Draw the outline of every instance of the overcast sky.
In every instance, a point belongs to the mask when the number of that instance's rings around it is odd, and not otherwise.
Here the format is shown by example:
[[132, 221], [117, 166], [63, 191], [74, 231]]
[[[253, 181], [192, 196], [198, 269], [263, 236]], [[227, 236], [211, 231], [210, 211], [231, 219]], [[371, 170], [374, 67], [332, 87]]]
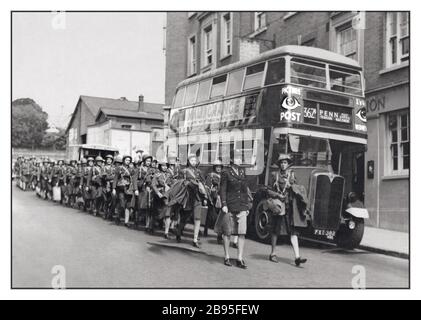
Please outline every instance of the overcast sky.
[[146, 102], [164, 103], [165, 61], [163, 50], [163, 27], [166, 13], [68, 13], [64, 16], [51, 13], [14, 13], [13, 18], [13, 66], [13, 99], [22, 98], [32, 98], [49, 114], [51, 123], [65, 127], [80, 95], [86, 95], [115, 98], [125, 97], [137, 101], [139, 94], [144, 94]]

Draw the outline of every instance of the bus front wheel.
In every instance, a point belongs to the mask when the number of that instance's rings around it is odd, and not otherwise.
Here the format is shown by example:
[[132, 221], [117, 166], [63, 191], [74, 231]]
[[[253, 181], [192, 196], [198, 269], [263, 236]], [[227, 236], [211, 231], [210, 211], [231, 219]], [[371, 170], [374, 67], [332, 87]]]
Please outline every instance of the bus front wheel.
[[269, 229], [270, 219], [270, 214], [265, 210], [264, 209], [264, 200], [257, 205], [257, 206], [254, 213], [253, 226], [252, 225], [253, 233], [254, 235], [257, 240], [264, 243], [269, 243], [271, 238], [270, 235]]
[[363, 238], [365, 224], [363, 219], [354, 218], [347, 223], [342, 225], [341, 226], [336, 237], [336, 242], [339, 247], [346, 249], [353, 249], [359, 246]]

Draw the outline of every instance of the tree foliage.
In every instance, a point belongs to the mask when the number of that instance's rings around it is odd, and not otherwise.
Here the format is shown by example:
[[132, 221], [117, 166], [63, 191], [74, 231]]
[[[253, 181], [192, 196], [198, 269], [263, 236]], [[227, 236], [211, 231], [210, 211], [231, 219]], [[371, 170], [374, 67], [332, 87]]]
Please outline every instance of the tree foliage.
[[12, 147], [34, 148], [40, 146], [45, 135], [45, 131], [48, 127], [48, 114], [42, 110], [42, 109], [34, 100], [27, 98], [19, 99], [12, 102]]
[[46, 133], [42, 141], [41, 146], [43, 148], [51, 148], [57, 150], [65, 150], [66, 148], [66, 137], [65, 130], [61, 129], [60, 128], [58, 133]]

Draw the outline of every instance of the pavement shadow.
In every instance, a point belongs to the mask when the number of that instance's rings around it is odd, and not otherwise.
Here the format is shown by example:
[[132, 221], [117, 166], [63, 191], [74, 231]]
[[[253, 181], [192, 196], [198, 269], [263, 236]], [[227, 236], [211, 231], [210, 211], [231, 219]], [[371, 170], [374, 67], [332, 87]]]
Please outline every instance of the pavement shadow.
[[345, 255], [365, 255], [372, 254], [374, 253], [366, 251], [358, 250], [348, 250], [340, 248], [332, 248], [334, 249], [325, 250], [321, 251], [322, 254], [326, 254]]
[[[258, 260], [262, 260], [269, 263], [276, 264], [273, 262], [269, 261], [269, 254], [252, 254], [249, 256], [253, 259]], [[294, 265], [292, 260], [284, 257], [277, 256], [278, 262], [286, 265], [292, 266], [295, 268], [297, 267]]]
[[149, 245], [148, 251], [149, 250], [154, 253], [163, 254], [167, 250], [172, 250], [188, 256], [194, 258], [199, 258], [203, 261], [205, 261], [211, 264], [223, 264], [223, 255], [218, 256], [196, 248], [184, 246], [191, 243], [187, 241], [183, 241], [180, 243], [156, 242], [147, 242]]

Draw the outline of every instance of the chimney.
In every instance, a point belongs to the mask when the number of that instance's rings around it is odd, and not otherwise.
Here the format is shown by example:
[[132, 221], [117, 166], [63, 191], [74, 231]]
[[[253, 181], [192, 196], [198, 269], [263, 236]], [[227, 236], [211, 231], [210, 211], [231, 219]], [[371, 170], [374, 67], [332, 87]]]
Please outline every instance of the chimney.
[[138, 104], [138, 112], [142, 112], [146, 111], [144, 109], [144, 97], [143, 95], [139, 95]]

